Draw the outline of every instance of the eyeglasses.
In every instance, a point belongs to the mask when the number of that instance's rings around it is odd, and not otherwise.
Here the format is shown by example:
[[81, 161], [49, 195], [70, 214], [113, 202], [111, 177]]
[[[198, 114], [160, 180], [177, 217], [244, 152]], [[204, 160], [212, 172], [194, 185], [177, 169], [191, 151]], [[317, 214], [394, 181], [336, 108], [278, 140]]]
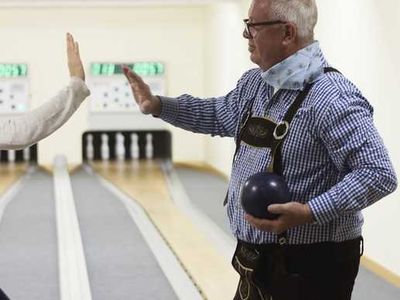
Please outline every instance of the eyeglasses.
[[256, 27], [259, 26], [267, 26], [279, 24], [285, 24], [286, 22], [280, 20], [272, 21], [261, 22], [251, 23], [248, 18], [243, 20], [245, 25], [245, 26], [243, 34], [245, 38], [247, 38], [252, 39], [257, 33]]

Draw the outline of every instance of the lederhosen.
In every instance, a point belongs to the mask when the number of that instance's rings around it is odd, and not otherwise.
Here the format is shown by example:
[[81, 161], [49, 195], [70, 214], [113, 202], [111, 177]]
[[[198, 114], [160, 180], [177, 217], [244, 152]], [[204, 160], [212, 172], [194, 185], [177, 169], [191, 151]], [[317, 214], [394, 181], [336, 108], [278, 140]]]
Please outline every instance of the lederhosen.
[[[310, 294], [311, 289], [316, 289], [313, 284], [307, 281], [302, 274], [303, 270], [313, 269], [313, 262], [306, 263], [305, 257], [310, 256], [316, 258], [320, 256], [321, 260], [314, 267], [317, 273], [320, 264], [326, 262], [324, 255], [332, 257], [347, 257], [349, 252], [353, 268], [346, 273], [352, 273], [343, 291], [343, 295], [351, 294], [351, 291], [344, 291], [353, 287], [355, 277], [358, 271], [361, 238], [343, 243], [335, 243], [331, 242], [308, 245], [287, 245], [287, 239], [286, 232], [277, 236], [278, 244], [252, 244], [239, 240], [232, 261], [233, 268], [241, 275], [234, 300], [330, 300], [328, 290], [323, 299], [315, 298]], [[271, 148], [271, 161], [266, 172], [273, 172], [282, 176], [281, 148], [290, 126], [292, 120], [313, 86], [311, 82], [299, 94], [286, 113], [282, 121], [277, 124], [267, 118], [257, 117], [252, 117], [252, 108], [254, 100], [249, 104], [240, 125], [238, 136], [236, 140], [235, 160], [242, 141], [252, 146]], [[344, 296], [332, 296], [334, 300], [351, 299]], [[325, 68], [323, 72], [339, 72], [333, 68]], [[294, 258], [300, 253], [305, 253], [304, 257], [298, 255], [299, 263]], [[227, 204], [227, 195], [223, 204]]]
[[0, 300], [10, 300], [4, 292], [0, 289]]

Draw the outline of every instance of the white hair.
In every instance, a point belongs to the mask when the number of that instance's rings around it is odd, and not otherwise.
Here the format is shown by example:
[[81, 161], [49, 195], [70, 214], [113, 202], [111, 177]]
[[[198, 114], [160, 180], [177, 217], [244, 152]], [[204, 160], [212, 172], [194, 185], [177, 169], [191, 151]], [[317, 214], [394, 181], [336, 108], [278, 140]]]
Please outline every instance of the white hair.
[[318, 16], [317, 8], [315, 0], [270, 0], [270, 17], [274, 19], [291, 22], [297, 25], [298, 35], [300, 38], [308, 40], [310, 39], [312, 40], [314, 36], [314, 28], [317, 22]]

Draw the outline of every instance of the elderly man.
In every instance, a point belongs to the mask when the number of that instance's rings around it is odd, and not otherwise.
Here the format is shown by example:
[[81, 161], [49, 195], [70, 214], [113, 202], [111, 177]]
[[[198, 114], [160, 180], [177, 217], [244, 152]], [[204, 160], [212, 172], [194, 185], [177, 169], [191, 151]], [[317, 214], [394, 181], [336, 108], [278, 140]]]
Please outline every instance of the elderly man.
[[[234, 299], [315, 300], [341, 300], [350, 299], [362, 252], [361, 228], [363, 221], [360, 211], [396, 189], [397, 179], [386, 150], [373, 123], [371, 106], [358, 89], [344, 76], [329, 65], [313, 35], [317, 17], [315, 0], [253, 0], [243, 34], [247, 40], [251, 60], [260, 67], [250, 70], [243, 75], [234, 89], [226, 96], [209, 99], [199, 99], [186, 94], [176, 98], [156, 97], [137, 75], [126, 69], [126, 74], [142, 113], [155, 115], [176, 126], [195, 132], [234, 137], [237, 145], [226, 202], [232, 232], [239, 241], [232, 262], [240, 276], [240, 282]], [[270, 205], [266, 210], [280, 216], [274, 220], [256, 218], [245, 213], [240, 204], [240, 189], [249, 176], [268, 169], [281, 175], [288, 184], [291, 196], [290, 203]], [[265, 141], [257, 135], [257, 130], [251, 130], [251, 124], [273, 129]]]

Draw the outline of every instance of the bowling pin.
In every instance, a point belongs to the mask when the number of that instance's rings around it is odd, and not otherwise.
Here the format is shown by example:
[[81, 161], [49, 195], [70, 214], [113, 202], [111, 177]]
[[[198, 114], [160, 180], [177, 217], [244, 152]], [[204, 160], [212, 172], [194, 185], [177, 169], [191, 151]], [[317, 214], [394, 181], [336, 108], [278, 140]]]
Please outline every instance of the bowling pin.
[[130, 148], [131, 158], [134, 159], [139, 159], [139, 152], [138, 135], [136, 133], [132, 133], [130, 137], [131, 137], [131, 143]]
[[116, 137], [115, 150], [116, 155], [117, 159], [117, 160], [122, 161], [125, 159], [125, 152], [124, 137], [122, 133], [117, 133]]
[[16, 154], [15, 150], [9, 150], [8, 153], [8, 161], [11, 162], [15, 162], [16, 158]]
[[104, 160], [109, 160], [110, 156], [110, 151], [108, 143], [109, 138], [107, 134], [102, 134], [101, 137], [101, 159]]
[[27, 162], [30, 160], [30, 148], [28, 147], [26, 148], [24, 148], [23, 151], [23, 159], [26, 163]]
[[152, 134], [148, 133], [147, 135], [146, 133], [146, 140], [145, 151], [145, 155], [147, 159], [152, 159], [153, 157], [153, 138]]
[[88, 134], [86, 137], [86, 156], [89, 161], [90, 161], [94, 159], [94, 151], [93, 140], [93, 136], [92, 134]]

